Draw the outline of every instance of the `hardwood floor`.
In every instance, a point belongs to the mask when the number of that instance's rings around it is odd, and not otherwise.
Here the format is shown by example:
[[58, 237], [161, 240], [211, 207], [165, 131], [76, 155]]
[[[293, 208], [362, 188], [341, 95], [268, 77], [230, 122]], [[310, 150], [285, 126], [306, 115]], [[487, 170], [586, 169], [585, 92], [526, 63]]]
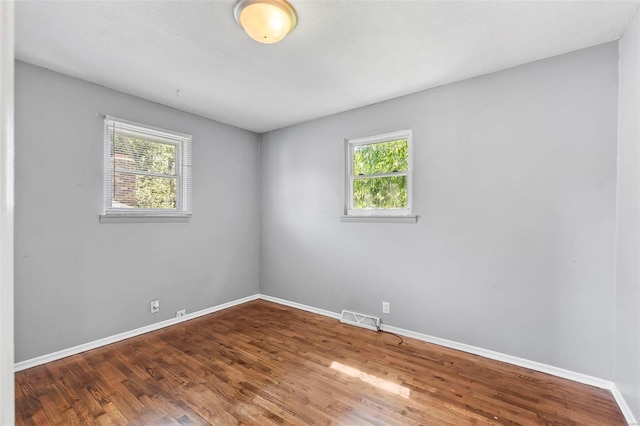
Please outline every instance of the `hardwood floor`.
[[343, 424], [347, 425], [384, 424], [466, 425], [482, 424], [625, 425], [625, 421], [610, 392], [526, 369], [407, 338], [400, 346], [398, 337], [341, 324], [337, 320], [258, 300], [124, 341], [16, 373], [16, 425], [99, 425], [226, 424]]

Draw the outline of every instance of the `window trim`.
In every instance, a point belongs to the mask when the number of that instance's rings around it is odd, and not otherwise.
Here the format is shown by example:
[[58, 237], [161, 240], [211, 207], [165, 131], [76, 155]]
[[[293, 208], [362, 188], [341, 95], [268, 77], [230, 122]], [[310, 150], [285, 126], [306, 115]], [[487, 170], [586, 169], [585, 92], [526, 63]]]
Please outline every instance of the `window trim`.
[[[369, 217], [372, 219], [366, 221], [382, 221], [386, 218], [408, 217], [415, 218], [413, 215], [413, 198], [412, 196], [413, 184], [412, 176], [413, 172], [413, 136], [412, 129], [408, 128], [359, 138], [345, 138], [345, 148], [346, 170], [345, 189], [344, 222], [354, 221], [345, 218]], [[406, 171], [394, 173], [387, 173], [367, 175], [373, 177], [406, 175], [407, 179], [407, 208], [397, 209], [357, 209], [353, 208], [353, 183], [356, 178], [353, 173], [353, 156], [355, 147], [373, 144], [393, 141], [400, 139], [407, 139], [408, 167]]]
[[[127, 222], [159, 222], [188, 220], [192, 214], [192, 136], [111, 116], [104, 116], [104, 159], [103, 170], [104, 188], [102, 212], [100, 219], [100, 223]], [[112, 178], [114, 171], [114, 166], [111, 159], [112, 147], [111, 133], [114, 125], [125, 133], [129, 133], [134, 136], [139, 136], [143, 139], [153, 142], [176, 145], [175, 175], [170, 176], [176, 179], [176, 209], [137, 209], [112, 207]], [[151, 173], [152, 176], [162, 176], [158, 174]], [[142, 176], [147, 173], [138, 173]]]

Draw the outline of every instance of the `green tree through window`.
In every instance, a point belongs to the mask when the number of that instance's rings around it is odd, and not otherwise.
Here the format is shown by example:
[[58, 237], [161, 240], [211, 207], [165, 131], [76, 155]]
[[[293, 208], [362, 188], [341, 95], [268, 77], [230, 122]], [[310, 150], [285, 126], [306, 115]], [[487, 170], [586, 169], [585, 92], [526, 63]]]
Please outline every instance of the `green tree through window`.
[[175, 209], [177, 201], [177, 179], [175, 167], [176, 161], [176, 145], [140, 139], [116, 133], [114, 140], [114, 180], [113, 201], [123, 207], [151, 209]]
[[399, 139], [391, 141], [355, 146], [353, 150], [353, 207], [357, 209], [390, 209], [407, 208], [407, 179], [406, 172], [409, 166], [408, 155], [408, 139]]

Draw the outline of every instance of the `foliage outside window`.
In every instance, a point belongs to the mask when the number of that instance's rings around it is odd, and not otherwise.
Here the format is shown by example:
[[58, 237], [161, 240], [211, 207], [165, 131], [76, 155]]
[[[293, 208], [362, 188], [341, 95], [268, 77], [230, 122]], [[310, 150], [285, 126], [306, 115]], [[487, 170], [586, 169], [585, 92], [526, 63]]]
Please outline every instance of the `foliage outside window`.
[[191, 136], [161, 130], [113, 118], [108, 116], [105, 121], [105, 215], [178, 216], [191, 215]]
[[411, 215], [411, 147], [412, 133], [410, 129], [396, 132], [358, 139], [347, 140], [348, 163], [347, 215], [389, 216]]

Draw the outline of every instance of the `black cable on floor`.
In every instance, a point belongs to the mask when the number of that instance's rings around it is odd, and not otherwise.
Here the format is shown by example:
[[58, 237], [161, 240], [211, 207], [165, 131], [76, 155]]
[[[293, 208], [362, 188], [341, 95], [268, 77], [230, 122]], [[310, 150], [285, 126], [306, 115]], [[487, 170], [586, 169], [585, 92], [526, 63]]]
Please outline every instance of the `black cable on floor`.
[[400, 343], [399, 341], [398, 345], [401, 345], [404, 341], [402, 337], [397, 334], [393, 333], [388, 331], [382, 330], [380, 325], [376, 323], [375, 326], [378, 332], [381, 332], [390, 334], [400, 339]]

